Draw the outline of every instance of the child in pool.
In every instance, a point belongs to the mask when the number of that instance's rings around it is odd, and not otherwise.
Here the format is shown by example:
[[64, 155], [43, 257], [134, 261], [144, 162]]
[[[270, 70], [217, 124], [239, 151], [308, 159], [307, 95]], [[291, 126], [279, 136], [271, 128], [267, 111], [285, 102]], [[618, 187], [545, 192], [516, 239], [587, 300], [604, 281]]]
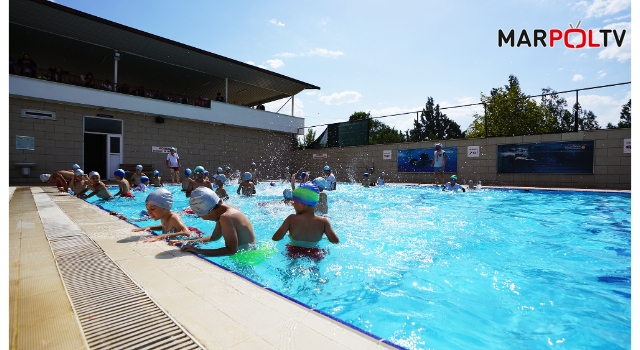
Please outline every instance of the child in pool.
[[327, 185], [326, 181], [323, 177], [318, 177], [311, 182], [318, 187], [319, 191], [319, 199], [317, 204], [315, 207], [315, 211], [324, 214], [328, 214], [328, 200], [327, 195], [324, 191]]
[[155, 169], [153, 178], [151, 179], [152, 183], [153, 186], [158, 187], [162, 187], [162, 180], [160, 174], [160, 173], [157, 169], [156, 171]]
[[132, 186], [136, 187], [140, 185], [142, 176], [146, 176], [145, 175], [142, 171], [143, 167], [142, 165], [136, 165], [136, 169], [134, 174], [131, 176], [131, 180], [130, 182]]
[[243, 180], [239, 185], [237, 190], [237, 194], [241, 194], [241, 191], [243, 196], [251, 196], [256, 193], [255, 186], [253, 182], [251, 180], [253, 175], [249, 172], [245, 172], [243, 175]]
[[461, 185], [457, 183], [457, 176], [453, 174], [450, 178], [450, 182], [445, 183], [442, 187], [442, 191], [452, 191], [456, 192], [459, 190], [463, 190], [461, 191], [466, 192], [465, 188], [461, 186]]
[[147, 215], [154, 220], [161, 220], [161, 225], [150, 226], [146, 227], [133, 229], [132, 232], [136, 232], [152, 230], [162, 230], [162, 234], [146, 238], [143, 242], [150, 242], [159, 241], [164, 239], [181, 235], [190, 236], [191, 232], [182, 221], [179, 216], [171, 211], [173, 203], [173, 196], [166, 188], [160, 188], [150, 193], [145, 200], [147, 212]]
[[114, 175], [119, 186], [119, 190], [120, 191], [115, 194], [116, 197], [119, 196], [131, 198], [134, 198], [133, 194], [130, 191], [130, 186], [129, 182], [125, 179], [125, 174], [124, 170], [120, 169], [117, 169], [114, 173]]
[[368, 187], [370, 186], [369, 177], [369, 173], [364, 173], [363, 175], [362, 184], [364, 187]]
[[[88, 188], [79, 193], [78, 197], [83, 199], [87, 199], [95, 195], [102, 199], [108, 200], [115, 198], [110, 193], [103, 182], [101, 182], [99, 173], [93, 170], [89, 175], [89, 180]], [[88, 189], [93, 190], [91, 194], [87, 196], [84, 194]]]
[[194, 190], [190, 198], [190, 207], [201, 219], [215, 221], [216, 224], [211, 236], [196, 240], [192, 240], [183, 242], [179, 241], [170, 241], [169, 244], [173, 244], [188, 243], [197, 241], [206, 242], [219, 240], [224, 235], [225, 247], [214, 249], [201, 249], [189, 244], [183, 245], [180, 250], [210, 256], [218, 256], [233, 255], [240, 249], [250, 249], [254, 244], [256, 240], [253, 227], [247, 216], [238, 209], [229, 205], [224, 203], [211, 189], [205, 187], [201, 187]]
[[84, 172], [80, 169], [76, 169], [74, 172], [74, 176], [69, 185], [72, 190], [74, 194], [74, 196], [78, 197], [78, 195], [87, 189], [88, 185], [88, 177], [85, 176]]
[[[225, 188], [224, 189], [224, 185], [226, 181], [226, 176], [220, 173], [216, 176], [215, 180], [217, 187], [215, 191], [216, 195], [217, 195], [224, 201], [228, 200], [230, 198], [229, 197]], [[219, 170], [223, 170], [220, 167]]]
[[134, 188], [134, 191], [145, 192], [146, 192], [149, 181], [149, 179], [148, 177], [143, 175], [139, 180], [140, 180], [140, 184]]
[[186, 190], [186, 197], [189, 198], [194, 190], [200, 187], [206, 187], [212, 189], [211, 183], [205, 179], [205, 169], [201, 166], [197, 166], [193, 172], [195, 175], [195, 179], [192, 180]]
[[316, 216], [314, 212], [320, 196], [317, 185], [307, 183], [300, 186], [293, 191], [293, 206], [296, 213], [288, 216], [280, 227], [272, 237], [273, 241], [280, 241], [288, 231], [291, 241], [290, 245], [308, 248], [313, 248], [325, 234], [331, 243], [339, 243], [339, 239], [331, 226], [330, 222], [326, 217]]
[[190, 168], [186, 168], [184, 173], [185, 175], [184, 179], [182, 181], [182, 191], [185, 192], [188, 188], [192, 180], [191, 177], [192, 172]]

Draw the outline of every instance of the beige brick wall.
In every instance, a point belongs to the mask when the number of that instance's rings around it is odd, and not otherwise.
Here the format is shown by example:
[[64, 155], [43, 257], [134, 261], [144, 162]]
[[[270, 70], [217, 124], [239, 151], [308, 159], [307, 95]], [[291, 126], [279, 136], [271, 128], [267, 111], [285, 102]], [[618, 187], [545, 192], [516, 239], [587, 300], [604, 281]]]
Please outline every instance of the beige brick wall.
[[[397, 149], [432, 148], [435, 142], [441, 142], [444, 147], [458, 147], [458, 177], [462, 180], [480, 180], [487, 185], [585, 188], [616, 189], [631, 190], [631, 154], [623, 154], [623, 140], [631, 137], [630, 129], [601, 130], [542, 135], [448, 140], [443, 141], [413, 142], [391, 144], [295, 151], [295, 169], [303, 168], [312, 172], [312, 176], [321, 174], [322, 167], [327, 164], [333, 168], [339, 181], [361, 180], [362, 175], [370, 166], [371, 162], [375, 161], [377, 174], [383, 171], [387, 174], [387, 182], [426, 183], [434, 183], [434, 173], [397, 173]], [[595, 147], [594, 174], [511, 174], [497, 173], [497, 149], [499, 144], [528, 143], [562, 141], [578, 141], [581, 140], [593, 140]], [[480, 146], [480, 158], [467, 158], [467, 146]], [[392, 160], [382, 160], [383, 150], [392, 150]], [[312, 154], [327, 154], [327, 159], [314, 159]]]
[[[251, 162], [255, 161], [263, 176], [277, 177], [283, 168], [290, 163], [296, 141], [294, 135], [283, 133], [167, 118], [163, 124], [157, 124], [153, 116], [37, 101], [11, 97], [10, 101], [9, 122], [10, 133], [9, 148], [9, 183], [39, 182], [39, 174], [50, 173], [62, 169], [69, 169], [74, 162], [83, 166], [83, 117], [99, 114], [107, 114], [123, 121], [123, 163], [150, 163], [168, 176], [165, 164], [166, 154], [151, 153], [152, 146], [174, 146], [178, 149], [183, 167], [193, 168], [200, 164], [213, 173], [218, 166], [229, 165], [233, 169], [248, 170]], [[56, 113], [56, 121], [19, 117], [23, 108], [51, 111]], [[16, 150], [15, 139], [16, 135], [23, 136], [33, 136], [35, 140], [35, 151]], [[28, 178], [22, 177], [19, 168], [12, 163], [24, 161], [37, 162]]]

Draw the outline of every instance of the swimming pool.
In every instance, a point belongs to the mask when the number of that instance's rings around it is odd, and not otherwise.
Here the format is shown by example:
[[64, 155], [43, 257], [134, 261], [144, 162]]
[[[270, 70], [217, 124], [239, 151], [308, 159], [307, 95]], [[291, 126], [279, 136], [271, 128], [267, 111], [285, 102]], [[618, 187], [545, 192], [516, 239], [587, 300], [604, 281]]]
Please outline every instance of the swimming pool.
[[[260, 284], [354, 326], [406, 348], [540, 348], [549, 346], [575, 348], [630, 348], [631, 218], [630, 194], [557, 191], [486, 190], [464, 193], [444, 193], [432, 187], [392, 186], [365, 188], [357, 185], [339, 184], [337, 191], [329, 192], [329, 218], [342, 243], [334, 245], [323, 239], [322, 246], [331, 252], [320, 262], [304, 259], [290, 260], [284, 253], [287, 239], [273, 243], [271, 237], [287, 215], [293, 213], [292, 207], [274, 203], [259, 207], [258, 203], [278, 201], [286, 184], [259, 184], [255, 198], [243, 198], [235, 195], [236, 185], [226, 188], [232, 197], [228, 203], [239, 207], [252, 221], [261, 250], [236, 256], [208, 259]], [[90, 199], [95, 203], [135, 218], [144, 207], [144, 195], [133, 200], [121, 198], [108, 202]], [[183, 221], [208, 233], [212, 231], [214, 223], [185, 214]], [[179, 186], [167, 186], [175, 195], [174, 212], [189, 206]], [[217, 247], [224, 245], [220, 240], [204, 246]], [[138, 222], [143, 227], [153, 222]]]

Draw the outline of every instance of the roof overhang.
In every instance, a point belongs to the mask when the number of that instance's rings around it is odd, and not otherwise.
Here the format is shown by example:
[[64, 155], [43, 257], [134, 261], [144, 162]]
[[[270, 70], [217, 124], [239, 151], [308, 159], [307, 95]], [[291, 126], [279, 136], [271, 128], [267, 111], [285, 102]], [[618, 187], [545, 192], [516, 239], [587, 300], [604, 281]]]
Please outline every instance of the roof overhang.
[[42, 0], [10, 0], [9, 23], [18, 25], [127, 54], [136, 56], [195, 71], [262, 89], [269, 97], [264, 99], [264, 102], [294, 95], [306, 89], [320, 89], [320, 87], [254, 66], [168, 39], [82, 12], [50, 1]]

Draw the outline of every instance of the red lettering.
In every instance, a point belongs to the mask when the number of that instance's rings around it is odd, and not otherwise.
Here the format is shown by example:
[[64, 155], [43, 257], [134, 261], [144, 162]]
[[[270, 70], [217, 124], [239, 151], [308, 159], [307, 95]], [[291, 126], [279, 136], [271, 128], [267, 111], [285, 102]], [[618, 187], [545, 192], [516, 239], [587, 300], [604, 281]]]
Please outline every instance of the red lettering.
[[552, 29], [549, 31], [550, 35], [550, 47], [554, 47], [554, 41], [558, 41], [562, 39], [562, 31], [558, 29]]
[[602, 46], [598, 43], [594, 43], [593, 40], [593, 32], [590, 28], [588, 32], [589, 42], [588, 47], [593, 48], [599, 47]]
[[[570, 28], [572, 29], [567, 29], [564, 33], [564, 43], [567, 48], [581, 48], [585, 47], [587, 41], [587, 37], [586, 33], [583, 29], [579, 28]], [[579, 45], [573, 45], [569, 43], [569, 35], [572, 34], [580, 34], [582, 39]]]

